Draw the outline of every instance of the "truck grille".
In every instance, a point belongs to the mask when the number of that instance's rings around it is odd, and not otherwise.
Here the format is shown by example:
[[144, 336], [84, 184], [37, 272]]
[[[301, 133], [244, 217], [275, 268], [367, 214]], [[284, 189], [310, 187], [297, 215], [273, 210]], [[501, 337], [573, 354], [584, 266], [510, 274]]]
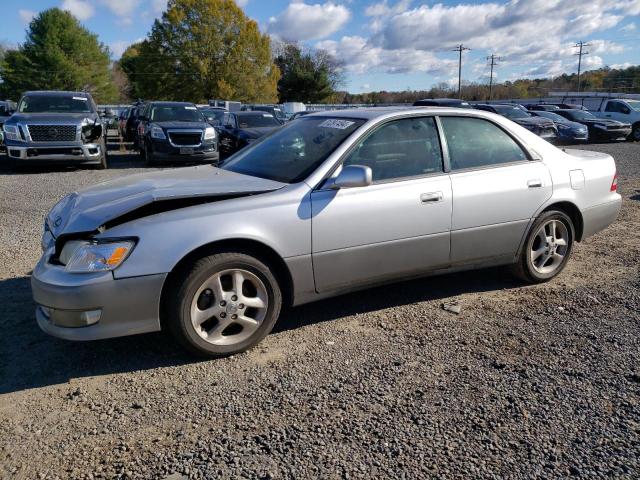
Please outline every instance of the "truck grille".
[[72, 142], [76, 140], [77, 129], [77, 125], [28, 125], [28, 128], [32, 141], [37, 142]]
[[171, 141], [174, 145], [188, 146], [193, 145], [200, 145], [201, 141], [202, 135], [201, 133], [189, 132], [169, 132], [168, 134]]

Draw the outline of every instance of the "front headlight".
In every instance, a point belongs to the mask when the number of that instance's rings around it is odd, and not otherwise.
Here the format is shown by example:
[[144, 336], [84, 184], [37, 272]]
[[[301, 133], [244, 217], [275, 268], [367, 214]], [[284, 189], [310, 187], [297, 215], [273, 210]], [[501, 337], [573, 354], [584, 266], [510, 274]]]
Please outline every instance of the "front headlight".
[[156, 139], [165, 140], [166, 138], [164, 131], [159, 127], [155, 126], [151, 128], [150, 134], [152, 138]]
[[3, 127], [3, 130], [5, 134], [5, 138], [10, 140], [19, 141], [23, 141], [20, 137], [19, 128], [15, 125], [9, 125], [5, 124]]
[[557, 124], [557, 128], [560, 130], [571, 130], [571, 127], [567, 125], [563, 124]]
[[204, 132], [204, 140], [211, 140], [216, 138], [216, 132], [214, 128], [212, 127], [207, 127]]
[[60, 254], [59, 259], [61, 263], [66, 265], [66, 271], [73, 273], [87, 273], [113, 270], [123, 263], [133, 249], [136, 244], [132, 241], [117, 241], [100, 243], [85, 241], [68, 241], [64, 246]]

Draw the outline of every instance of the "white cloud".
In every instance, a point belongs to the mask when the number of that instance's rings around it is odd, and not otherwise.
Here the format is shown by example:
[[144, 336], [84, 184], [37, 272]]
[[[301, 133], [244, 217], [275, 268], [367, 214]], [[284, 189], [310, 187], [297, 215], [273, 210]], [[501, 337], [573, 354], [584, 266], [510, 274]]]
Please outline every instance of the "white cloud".
[[301, 41], [325, 38], [339, 30], [347, 23], [350, 17], [350, 11], [344, 6], [329, 2], [322, 4], [310, 4], [296, 2], [290, 3], [287, 8], [277, 16], [269, 19], [267, 29], [269, 33], [281, 39], [293, 41]]
[[630, 62], [625, 62], [621, 64], [614, 64], [610, 66], [610, 68], [619, 70], [624, 69], [631, 67], [636, 65]]
[[371, 45], [363, 37], [355, 36], [344, 36], [339, 41], [327, 40], [317, 43], [316, 47], [325, 50], [335, 57], [343, 61], [345, 70], [357, 74], [377, 72], [395, 73], [425, 72], [435, 75], [450, 74], [455, 70], [457, 63], [452, 60], [437, 58], [433, 53], [409, 48], [392, 50], [387, 50]]
[[143, 38], [139, 38], [133, 41], [118, 41], [110, 43], [109, 46], [113, 58], [118, 59], [121, 57], [124, 52], [131, 44], [140, 42], [144, 40]]
[[23, 24], [28, 25], [36, 15], [36, 12], [34, 11], [24, 9], [20, 9], [18, 12], [21, 20]]
[[95, 12], [95, 7], [86, 0], [63, 0], [61, 5], [61, 9], [68, 11], [78, 19], [82, 21], [87, 20], [93, 16]]
[[[616, 27], [627, 16], [640, 14], [640, 0], [621, 0], [614, 2], [607, 0], [592, 0], [588, 2], [581, 0], [512, 0], [505, 3], [494, 1], [471, 4], [445, 5], [441, 3], [419, 5], [415, 8], [400, 9], [400, 1], [390, 7], [388, 0], [384, 0], [371, 6], [364, 12], [374, 17], [369, 27], [375, 33], [366, 42], [370, 49], [380, 49], [384, 52], [405, 52], [408, 45], [417, 51], [429, 52], [449, 50], [452, 46], [462, 43], [476, 51], [494, 52], [505, 58], [505, 62], [512, 67], [522, 66], [528, 68], [521, 73], [537, 75], [544, 73], [556, 74], [573, 70], [574, 61], [572, 43], [580, 39], [588, 40], [591, 35]], [[594, 68], [602, 65], [601, 53], [621, 53], [625, 48], [613, 42], [601, 40], [591, 40], [591, 56], [583, 59], [587, 68]], [[377, 56], [394, 58], [392, 54], [385, 53]]]
[[407, 10], [410, 4], [411, 4], [411, 0], [399, 0], [394, 6], [389, 6], [387, 0], [382, 0], [384, 1], [378, 3], [369, 5], [365, 10], [365, 15], [371, 17], [386, 16], [398, 14], [402, 13]]
[[112, 13], [118, 17], [118, 23], [125, 25], [132, 25], [134, 18], [134, 13], [140, 2], [140, 0], [100, 0], [100, 3], [109, 9]]
[[630, 33], [635, 31], [636, 29], [636, 24], [632, 22], [624, 26], [620, 29], [621, 32]]
[[235, 2], [239, 7], [243, 8], [247, 5], [249, 0], [235, 0]]
[[166, 9], [168, 0], [151, 0], [152, 11], [154, 15], [158, 16], [162, 14]]

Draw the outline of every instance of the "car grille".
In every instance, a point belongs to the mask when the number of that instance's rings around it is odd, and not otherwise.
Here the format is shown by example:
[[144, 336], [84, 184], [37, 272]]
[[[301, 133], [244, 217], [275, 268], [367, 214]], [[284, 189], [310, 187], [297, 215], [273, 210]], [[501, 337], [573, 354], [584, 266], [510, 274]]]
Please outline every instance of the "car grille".
[[611, 125], [607, 126], [607, 128], [608, 131], [615, 131], [624, 130], [628, 128], [630, 128], [629, 127], [622, 125], [614, 125], [612, 126]]
[[193, 145], [198, 145], [201, 143], [202, 133], [195, 133], [187, 132], [183, 133], [179, 132], [169, 132], [169, 137], [171, 141], [174, 145], [180, 145], [184, 146]]
[[77, 125], [28, 125], [28, 128], [32, 141], [37, 142], [51, 142], [74, 141], [76, 140], [77, 130]]

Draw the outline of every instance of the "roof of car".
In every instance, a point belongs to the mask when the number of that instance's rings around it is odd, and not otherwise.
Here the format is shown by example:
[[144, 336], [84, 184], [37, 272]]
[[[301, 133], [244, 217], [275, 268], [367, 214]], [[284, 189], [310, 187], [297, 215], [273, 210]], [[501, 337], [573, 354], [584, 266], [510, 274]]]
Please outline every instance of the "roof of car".
[[391, 107], [375, 107], [320, 111], [311, 113], [308, 117], [318, 116], [319, 117], [346, 118], [355, 118], [359, 119], [370, 120], [394, 114], [423, 114], [427, 113], [452, 114], [460, 114], [461, 112], [468, 111], [481, 112], [473, 109], [463, 109], [455, 107], [411, 107], [393, 106]]
[[194, 104], [189, 102], [164, 101], [152, 101], [147, 103], [150, 105], [157, 106], [194, 106]]
[[36, 96], [40, 95], [55, 96], [70, 96], [68, 95], [78, 96], [91, 97], [90, 93], [85, 92], [63, 91], [56, 91], [52, 90], [50, 91], [42, 90], [40, 91], [28, 91], [23, 94], [26, 96]]

